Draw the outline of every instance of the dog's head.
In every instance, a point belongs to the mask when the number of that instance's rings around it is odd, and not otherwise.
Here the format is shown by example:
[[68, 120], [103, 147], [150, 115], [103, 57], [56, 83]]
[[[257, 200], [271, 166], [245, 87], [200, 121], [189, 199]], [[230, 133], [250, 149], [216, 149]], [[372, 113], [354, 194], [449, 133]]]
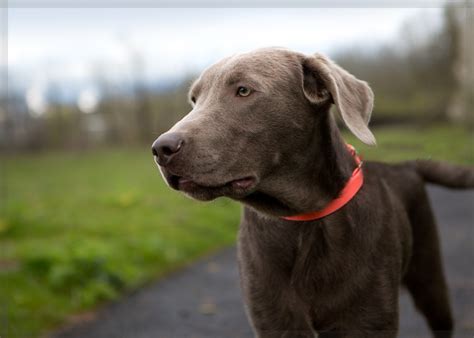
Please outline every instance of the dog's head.
[[154, 142], [152, 149], [162, 174], [170, 186], [200, 200], [210, 200], [220, 196], [242, 199], [261, 189], [272, 190], [270, 186], [283, 179], [281, 174], [305, 166], [308, 151], [321, 129], [321, 116], [329, 114], [330, 106], [335, 105], [348, 128], [360, 139], [367, 144], [375, 144], [375, 139], [367, 126], [370, 118], [373, 104], [373, 93], [366, 83], [357, 79], [325, 57], [318, 54], [309, 56], [277, 48], [269, 48], [227, 58], [206, 69], [192, 86], [188, 95], [192, 106], [192, 111]]

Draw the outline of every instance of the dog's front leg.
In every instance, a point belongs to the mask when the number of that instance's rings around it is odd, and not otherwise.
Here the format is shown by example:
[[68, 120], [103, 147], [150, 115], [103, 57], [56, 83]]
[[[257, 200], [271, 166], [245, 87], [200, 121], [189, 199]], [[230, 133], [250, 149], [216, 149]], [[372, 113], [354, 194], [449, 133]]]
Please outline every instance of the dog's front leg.
[[333, 331], [319, 332], [317, 337], [320, 338], [397, 338], [397, 330], [389, 330], [383, 331], [376, 330], [378, 331], [365, 330], [361, 331], [361, 330], [335, 330]]
[[242, 283], [245, 299], [247, 313], [255, 332], [255, 336], [259, 338], [313, 338], [317, 336], [309, 324], [307, 319], [303, 313], [299, 313], [293, 308], [291, 298], [287, 295], [283, 294], [280, 288], [276, 287], [275, 283], [263, 283], [255, 280], [247, 281]]

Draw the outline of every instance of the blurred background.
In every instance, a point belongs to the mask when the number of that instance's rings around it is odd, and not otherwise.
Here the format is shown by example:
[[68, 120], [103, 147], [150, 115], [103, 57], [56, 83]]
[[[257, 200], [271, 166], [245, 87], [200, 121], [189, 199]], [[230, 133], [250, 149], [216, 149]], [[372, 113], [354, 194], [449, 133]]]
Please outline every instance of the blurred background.
[[0, 209], [0, 336], [5, 337], [24, 337], [37, 336], [66, 322], [73, 322], [98, 304], [118, 297], [205, 253], [234, 243], [239, 216], [239, 205], [223, 199], [207, 204], [193, 202], [166, 188], [153, 163], [150, 147], [154, 139], [190, 110], [185, 94], [191, 82], [205, 67], [228, 55], [268, 46], [281, 46], [307, 53], [321, 52], [328, 55], [356, 76], [369, 82], [375, 92], [376, 100], [371, 124], [378, 141], [378, 148], [364, 147], [346, 132], [346, 137], [369, 159], [395, 161], [416, 158], [442, 159], [457, 163], [474, 164], [474, 101], [473, 10], [467, 0], [464, 5], [443, 4], [434, 8], [178, 8], [2, 8], [7, 49], [1, 65], [2, 77], [8, 79], [8, 86], [2, 84], [0, 115], [1, 182]]

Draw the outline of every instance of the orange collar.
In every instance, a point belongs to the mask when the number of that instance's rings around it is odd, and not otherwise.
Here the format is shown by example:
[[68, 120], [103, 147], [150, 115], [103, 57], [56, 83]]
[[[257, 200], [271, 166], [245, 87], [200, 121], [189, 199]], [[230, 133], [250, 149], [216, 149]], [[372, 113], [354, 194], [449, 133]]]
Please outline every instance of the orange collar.
[[362, 162], [357, 153], [355, 149], [352, 145], [347, 144], [349, 150], [352, 154], [356, 162], [357, 166], [354, 170], [351, 176], [337, 198], [328, 203], [323, 209], [317, 211], [291, 216], [282, 217], [283, 219], [293, 221], [310, 221], [322, 218], [331, 214], [338, 210], [347, 204], [357, 193], [363, 185], [363, 173], [361, 169]]

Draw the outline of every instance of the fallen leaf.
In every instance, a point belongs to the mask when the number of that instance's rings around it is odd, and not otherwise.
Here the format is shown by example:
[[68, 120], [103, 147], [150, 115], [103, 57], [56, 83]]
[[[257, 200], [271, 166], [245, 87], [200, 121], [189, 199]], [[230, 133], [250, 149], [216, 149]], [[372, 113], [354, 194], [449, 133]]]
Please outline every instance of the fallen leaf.
[[199, 307], [199, 311], [201, 314], [208, 315], [212, 315], [216, 313], [217, 311], [217, 307], [215, 303], [211, 301], [208, 300], [201, 303]]
[[217, 273], [220, 269], [219, 265], [217, 263], [213, 262], [209, 262], [207, 265], [207, 271], [210, 273]]

